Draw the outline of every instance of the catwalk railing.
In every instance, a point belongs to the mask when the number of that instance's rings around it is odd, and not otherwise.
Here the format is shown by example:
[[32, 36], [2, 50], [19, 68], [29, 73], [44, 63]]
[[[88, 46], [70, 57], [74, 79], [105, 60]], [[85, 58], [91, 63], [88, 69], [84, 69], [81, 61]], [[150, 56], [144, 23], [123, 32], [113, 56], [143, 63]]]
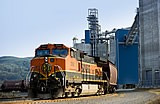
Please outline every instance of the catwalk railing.
[[143, 87], [151, 87], [149, 88], [154, 87], [160, 87], [160, 79], [154, 79], [156, 80], [151, 81], [153, 80], [145, 80], [141, 81], [140, 86]]

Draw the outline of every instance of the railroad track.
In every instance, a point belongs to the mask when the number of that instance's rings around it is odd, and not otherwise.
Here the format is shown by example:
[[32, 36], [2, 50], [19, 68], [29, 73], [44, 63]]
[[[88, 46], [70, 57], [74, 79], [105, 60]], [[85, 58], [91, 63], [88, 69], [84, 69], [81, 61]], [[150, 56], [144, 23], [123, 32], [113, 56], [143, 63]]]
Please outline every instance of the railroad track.
[[70, 101], [75, 100], [88, 99], [92, 99], [101, 97], [110, 96], [118, 96], [118, 94], [116, 93], [112, 94], [108, 94], [99, 96], [92, 95], [88, 96], [83, 96], [71, 98], [59, 98], [52, 100], [46, 100], [32, 99], [26, 99], [28, 98], [24, 99], [20, 99], [16, 101], [0, 101], [1, 104], [33, 104], [42, 103], [55, 102]]

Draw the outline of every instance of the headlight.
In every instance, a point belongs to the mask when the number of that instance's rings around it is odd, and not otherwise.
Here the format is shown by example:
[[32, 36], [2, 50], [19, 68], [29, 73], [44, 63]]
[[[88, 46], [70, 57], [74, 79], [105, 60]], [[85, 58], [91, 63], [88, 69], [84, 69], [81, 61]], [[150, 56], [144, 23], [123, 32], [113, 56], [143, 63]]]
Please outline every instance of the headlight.
[[47, 64], [48, 60], [48, 57], [45, 57], [45, 61]]
[[55, 74], [52, 74], [52, 77], [55, 77]]
[[35, 75], [34, 73], [33, 77], [37, 77], [36, 73]]

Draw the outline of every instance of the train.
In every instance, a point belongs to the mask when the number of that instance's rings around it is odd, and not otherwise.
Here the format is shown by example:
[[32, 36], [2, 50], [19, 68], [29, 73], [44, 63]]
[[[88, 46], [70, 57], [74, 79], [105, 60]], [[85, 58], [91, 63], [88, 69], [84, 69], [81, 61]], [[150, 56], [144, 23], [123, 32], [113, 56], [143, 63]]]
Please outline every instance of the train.
[[25, 80], [4, 80], [1, 86], [1, 90], [4, 92], [16, 91], [27, 92], [28, 86], [27, 87], [28, 83], [27, 85], [28, 82]]
[[31, 61], [31, 68], [29, 76], [28, 74], [29, 84], [28, 93], [30, 98], [41, 98], [43, 99], [50, 98], [52, 99], [60, 97], [67, 97], [71, 96], [72, 97], [77, 96], [94, 94], [98, 95], [110, 93], [116, 92], [115, 91], [117, 84], [117, 67], [108, 60], [100, 57], [92, 57], [87, 55], [87, 53], [77, 49], [68, 47], [63, 44], [43, 44], [36, 48], [35, 51], [35, 56]]

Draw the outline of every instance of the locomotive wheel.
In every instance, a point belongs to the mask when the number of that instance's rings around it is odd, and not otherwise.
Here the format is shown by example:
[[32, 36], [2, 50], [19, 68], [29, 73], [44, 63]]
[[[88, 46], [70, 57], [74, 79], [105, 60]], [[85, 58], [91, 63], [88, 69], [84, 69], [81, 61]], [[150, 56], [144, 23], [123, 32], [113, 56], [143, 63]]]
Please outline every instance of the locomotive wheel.
[[108, 94], [109, 92], [109, 87], [108, 86], [104, 88], [104, 94]]
[[71, 92], [72, 97], [75, 97], [75, 92]]
[[59, 97], [63, 97], [63, 89], [61, 88], [56, 88], [54, 89], [50, 89], [50, 94], [52, 99], [58, 98]]
[[28, 89], [28, 96], [31, 98], [36, 98], [37, 97], [37, 93], [35, 89]]
[[82, 90], [78, 88], [77, 90], [76, 88], [76, 96], [80, 96]]
[[113, 93], [115, 93], [116, 89], [114, 86], [112, 89]]
[[107, 90], [109, 90], [109, 93], [113, 93], [113, 91], [111, 87]]
[[109, 89], [109, 93], [115, 93], [115, 87], [113, 86], [112, 85]]
[[56, 98], [53, 96], [54, 90], [50, 90], [51, 99], [52, 99]]
[[108, 94], [109, 92], [107, 88], [104, 92], [104, 94]]
[[95, 94], [98, 96], [101, 94], [98, 92]]
[[65, 92], [65, 97], [67, 98], [69, 94], [69, 92]]

